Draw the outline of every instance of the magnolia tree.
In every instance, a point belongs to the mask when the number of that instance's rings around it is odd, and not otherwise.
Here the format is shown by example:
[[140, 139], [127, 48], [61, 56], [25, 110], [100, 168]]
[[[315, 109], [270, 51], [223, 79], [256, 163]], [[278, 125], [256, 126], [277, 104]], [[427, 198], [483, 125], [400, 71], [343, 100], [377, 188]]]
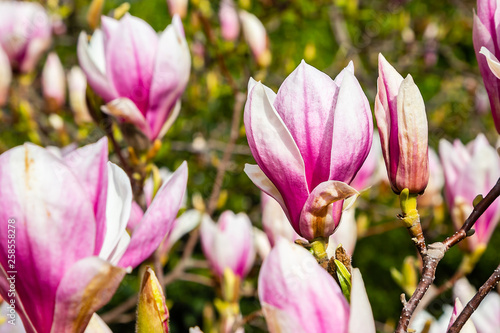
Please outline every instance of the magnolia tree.
[[[0, 2], [0, 282], [0, 332], [56, 333], [61, 332], [264, 332], [468, 332], [491, 333], [500, 331], [500, 297], [495, 289], [500, 279], [500, 265], [475, 288], [468, 281], [486, 252], [498, 263], [498, 249], [491, 240], [500, 217], [500, 156], [489, 140], [500, 130], [500, 28], [496, 19], [500, 11], [500, 0], [479, 0], [471, 21], [474, 48], [495, 124], [467, 132], [471, 140], [465, 144], [443, 131], [436, 133], [438, 112], [430, 112], [419, 87], [421, 80], [399, 74], [406, 69], [388, 49], [369, 59], [378, 72], [364, 69], [362, 55], [353, 51], [346, 18], [360, 12], [359, 4], [283, 2], [268, 0], [253, 5], [247, 1], [168, 1], [149, 10], [149, 17], [167, 17], [159, 32], [143, 19], [133, 15], [146, 1], [113, 7], [100, 0], [83, 5], [76, 2]], [[320, 13], [324, 8], [341, 51], [336, 55], [343, 67], [333, 79], [331, 67], [323, 71], [307, 63], [315, 63], [317, 47], [310, 32], [322, 30], [320, 24], [303, 34], [307, 41], [302, 62], [287, 61], [282, 73], [272, 65], [285, 56], [278, 48], [270, 48], [269, 30], [278, 44], [278, 26], [299, 22], [293, 11]], [[356, 251], [357, 240], [396, 229], [408, 229], [400, 244], [409, 244], [414, 254], [396, 265], [377, 258], [369, 266]], [[426, 26], [422, 56], [430, 74], [438, 59], [439, 25], [435, 22]], [[378, 299], [372, 282], [384, 279], [400, 297], [390, 301], [390, 292]], [[462, 264], [439, 266], [453, 247], [462, 252]], [[410, 24], [405, 24], [400, 37], [409, 45], [416, 38]], [[391, 301], [401, 314], [390, 319], [379, 314]], [[382, 253], [389, 244], [369, 243], [370, 253]], [[290, 26], [282, 32], [281, 45], [287, 45]], [[227, 106], [233, 109], [231, 121], [227, 122]], [[399, 14], [392, 3], [392, 12], [384, 18]]]

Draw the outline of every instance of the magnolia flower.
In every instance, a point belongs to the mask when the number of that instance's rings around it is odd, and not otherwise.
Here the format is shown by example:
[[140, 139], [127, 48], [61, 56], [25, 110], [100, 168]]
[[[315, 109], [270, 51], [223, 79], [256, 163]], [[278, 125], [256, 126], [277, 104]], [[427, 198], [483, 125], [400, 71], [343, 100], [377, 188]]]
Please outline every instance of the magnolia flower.
[[365, 160], [370, 150], [373, 132], [372, 117], [368, 101], [353, 73], [352, 63], [343, 70], [334, 80], [303, 61], [281, 86], [277, 94], [262, 84], [251, 79], [249, 83], [248, 99], [245, 106], [244, 119], [248, 142], [257, 165], [246, 165], [245, 172], [258, 187], [276, 200], [280, 204], [296, 232], [301, 236], [309, 240], [321, 237], [326, 239], [334, 232], [340, 221], [344, 199], [359, 194], [356, 190], [348, 185], [353, 179]]
[[361, 275], [358, 269], [354, 269], [352, 273], [352, 284], [350, 306], [336, 281], [318, 264], [313, 256], [307, 250], [284, 239], [280, 239], [262, 265], [259, 276], [259, 298], [269, 329], [271, 333], [281, 332], [314, 333], [321, 332], [342, 333], [375, 332], [375, 326], [371, 309]]
[[426, 190], [423, 195], [418, 198], [418, 202], [419, 206], [439, 206], [443, 203], [443, 198], [441, 193], [444, 185], [444, 176], [442, 167], [437, 154], [431, 147], [428, 151], [429, 155], [429, 181]]
[[375, 184], [380, 180], [380, 176], [378, 175], [377, 171], [382, 154], [380, 141], [378, 133], [374, 131], [373, 139], [373, 143], [370, 151], [365, 161], [352, 181], [350, 185], [358, 191], [362, 191]]
[[490, 102], [493, 118], [497, 130], [500, 134], [500, 81], [497, 79], [498, 75], [499, 64], [497, 59], [500, 55], [500, 46], [498, 40], [500, 36], [498, 33], [499, 29], [499, 22], [496, 18], [500, 13], [497, 0], [477, 0], [477, 16], [474, 12], [473, 35], [473, 43], [479, 67]]
[[10, 1], [0, 1], [0, 46], [8, 56], [11, 66], [18, 71], [25, 73], [32, 71], [45, 50], [47, 50], [51, 42], [51, 22], [44, 8], [39, 4], [34, 2]]
[[80, 124], [92, 121], [87, 105], [86, 99], [86, 95], [87, 81], [85, 75], [81, 69], [77, 66], [73, 66], [67, 75], [67, 79], [69, 94], [69, 100], [70, 106], [74, 114], [76, 124]]
[[240, 30], [240, 25], [237, 11], [233, 0], [222, 0], [220, 5], [219, 14], [219, 19], [221, 26], [221, 33], [223, 38], [228, 41], [234, 41], [238, 37]]
[[0, 156], [0, 223], [3, 230], [15, 229], [15, 266], [8, 261], [10, 238], [7, 232], [0, 234], [0, 262], [3, 277], [0, 281], [0, 295], [9, 300], [9, 271], [16, 270], [16, 305], [27, 332], [76, 332], [84, 329], [94, 312], [110, 299], [128, 269], [135, 267], [152, 254], [167, 233], [177, 213], [187, 183], [187, 166], [183, 164], [169, 182], [162, 187], [138, 226], [130, 237], [125, 228], [129, 217], [132, 194], [130, 182], [123, 170], [108, 161], [107, 139], [103, 138], [95, 144], [89, 145], [60, 156], [50, 151], [29, 143], [9, 150]]
[[189, 78], [190, 68], [190, 56], [181, 21], [178, 16], [174, 16], [172, 23], [159, 35], [144, 21], [127, 13], [120, 21], [102, 16], [102, 30], [96, 30], [88, 44], [86, 33], [81, 32], [78, 43], [78, 56], [81, 68], [85, 72], [89, 85], [107, 103], [102, 110], [123, 121], [130, 122], [143, 132], [151, 140], [161, 138], [172, 124], [180, 111], [180, 99]]
[[[445, 180], [445, 196], [455, 227], [460, 228], [473, 209], [473, 200], [479, 194], [486, 195], [496, 183], [500, 175], [500, 160], [496, 151], [488, 142], [484, 135], [480, 134], [465, 147], [458, 139], [452, 144], [445, 140], [440, 140], [439, 149]], [[465, 239], [471, 252], [480, 245], [486, 246], [500, 218], [500, 202], [496, 201], [478, 218], [474, 226], [475, 234]]]
[[264, 192], [261, 192], [262, 220], [262, 225], [272, 247], [276, 243], [279, 237], [282, 237], [291, 241], [294, 241], [300, 237], [290, 224], [286, 215], [278, 202]]
[[235, 214], [230, 211], [225, 211], [221, 215], [216, 225], [208, 216], [204, 216], [200, 229], [202, 249], [212, 268], [214, 274], [221, 278], [224, 273], [224, 269], [229, 268], [237, 276], [243, 279], [249, 271], [253, 265], [255, 257], [255, 250], [252, 238], [252, 225], [247, 215], [243, 213]]
[[48, 56], [42, 72], [42, 85], [43, 95], [48, 105], [51, 110], [56, 110], [62, 107], [65, 103], [66, 87], [66, 80], [63, 66], [58, 56], [55, 52], [51, 52]]
[[177, 15], [183, 18], [187, 15], [188, 0], [167, 0], [167, 4], [169, 9], [170, 14], [173, 16]]
[[264, 26], [260, 20], [254, 15], [243, 10], [239, 10], [239, 16], [241, 23], [244, 37], [251, 50], [254, 57], [259, 65], [265, 67], [269, 65], [271, 61], [271, 53], [269, 49], [269, 43], [266, 31]]
[[405, 80], [386, 60], [383, 56], [379, 53], [379, 77], [377, 83], [377, 93], [375, 103], [375, 115], [379, 131], [386, 168], [393, 191], [398, 194], [407, 187], [412, 194], [421, 194], [426, 188], [429, 176], [428, 165], [428, 129], [424, 102], [418, 88], [409, 74]]
[[8, 95], [10, 84], [12, 80], [12, 73], [10, 63], [7, 55], [0, 46], [0, 107], [6, 104], [8, 99]]

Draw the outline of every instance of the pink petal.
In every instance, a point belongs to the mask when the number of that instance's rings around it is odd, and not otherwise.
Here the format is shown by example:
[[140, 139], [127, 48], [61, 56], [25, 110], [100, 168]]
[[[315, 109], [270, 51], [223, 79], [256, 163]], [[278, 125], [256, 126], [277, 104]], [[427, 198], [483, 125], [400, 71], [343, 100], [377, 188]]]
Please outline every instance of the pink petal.
[[75, 150], [64, 156], [64, 162], [73, 173], [79, 180], [84, 187], [90, 200], [93, 205], [96, 223], [96, 241], [94, 255], [96, 255], [100, 252], [106, 232], [106, 206], [108, 183], [108, 169], [107, 165], [108, 159], [108, 142], [107, 137], [103, 137], [96, 143], [87, 145], [81, 148]]
[[152, 130], [152, 137], [155, 138], [159, 135], [161, 129], [174, 109], [177, 101], [184, 91], [190, 76], [191, 59], [188, 46], [183, 32], [182, 23], [177, 15], [173, 17], [172, 24], [168, 26], [159, 38], [158, 47], [154, 69], [154, 73], [149, 94], [149, 108], [146, 114], [146, 118]]
[[373, 135], [373, 127], [371, 110], [368, 101], [357, 80], [353, 74], [349, 71], [345, 70], [344, 77], [342, 81], [335, 108], [333, 128], [333, 142], [331, 148], [330, 173], [328, 178], [322, 179], [337, 180], [350, 183], [363, 164], [370, 151]]
[[[349, 318], [349, 306], [338, 285], [332, 277], [321, 267], [307, 250], [281, 238], [271, 251], [261, 267], [258, 283], [259, 287], [259, 297], [261, 304], [265, 304], [278, 309], [285, 313], [290, 317], [308, 333], [329, 332], [335, 326], [335, 332], [347, 333]], [[268, 318], [269, 322], [276, 318]], [[268, 317], [269, 312], [263, 312]], [[286, 328], [279, 326], [282, 331]], [[274, 332], [280, 332], [277, 328]]]
[[282, 195], [295, 230], [298, 230], [298, 222], [301, 210], [309, 193], [302, 156], [293, 138], [272, 104], [275, 96], [271, 91], [260, 83], [256, 83], [254, 87], [249, 91], [249, 96], [245, 108], [244, 119], [248, 142], [253, 155], [260, 168], [276, 187]]
[[127, 14], [119, 21], [119, 27], [107, 43], [106, 52], [106, 61], [107, 75], [113, 83], [119, 95], [131, 99], [144, 116], [148, 109], [149, 99], [149, 93], [154, 71], [156, 54], [158, 47], [158, 37], [155, 31], [143, 20]]
[[332, 151], [332, 141], [334, 133], [334, 110], [339, 89], [330, 77], [302, 61], [300, 65], [288, 76], [279, 89], [274, 104], [277, 113], [289, 131], [299, 150], [304, 163], [308, 186], [311, 189], [329, 177], [331, 160], [329, 154], [324, 153]]
[[148, 125], [144, 116], [134, 103], [134, 102], [127, 98], [117, 98], [103, 106], [101, 106], [101, 110], [105, 113], [111, 115], [115, 117], [120, 121], [122, 121], [133, 124], [149, 138], [152, 139], [151, 131]]
[[[113, 84], [108, 79], [106, 75], [106, 69], [104, 63], [104, 59], [102, 33], [97, 29], [93, 36], [91, 42], [101, 44], [91, 49], [89, 46], [87, 36], [85, 32], [81, 32], [78, 39], [77, 50], [77, 54], [80, 66], [87, 78], [88, 83], [95, 93], [103, 98], [106, 103], [118, 97], [118, 94]], [[91, 54], [96, 52], [95, 48], [97, 48], [101, 51], [96, 54]]]
[[110, 265], [108, 262], [96, 257], [88, 257], [75, 263], [64, 276], [57, 289], [55, 308], [52, 328], [50, 332], [83, 332], [95, 311], [96, 311], [104, 305], [110, 300], [126, 273], [124, 269]]
[[337, 181], [327, 181], [320, 184], [312, 191], [303, 207], [301, 214], [299, 235], [310, 241], [319, 237], [328, 238], [335, 230], [339, 225], [342, 213], [343, 201], [348, 198], [354, 196], [358, 196], [359, 192], [345, 183]]
[[380, 136], [383, 154], [386, 164], [388, 170], [389, 178], [394, 180], [397, 170], [397, 163], [399, 159], [399, 152], [397, 112], [397, 97], [403, 78], [387, 61], [382, 54], [379, 54], [379, 77], [377, 81], [377, 93], [375, 101], [375, 115]]
[[[51, 153], [40, 147], [30, 144], [26, 144], [10, 150], [0, 156], [0, 204], [0, 225], [6, 231], [9, 219], [15, 219], [16, 251], [15, 269], [21, 278], [16, 279], [16, 290], [20, 299], [24, 301], [25, 311], [39, 332], [49, 332], [52, 324], [57, 286], [66, 271], [78, 260], [93, 254], [95, 245], [95, 220], [92, 204], [85, 189], [70, 169]], [[7, 260], [7, 232], [2, 232], [0, 236], [1, 249], [0, 264], [6, 272], [10, 271]], [[66, 205], [69, 201], [74, 205]]]
[[162, 241], [171, 231], [172, 226], [182, 202], [186, 187], [188, 174], [187, 163], [183, 162], [168, 181], [162, 185], [151, 204], [145, 213], [140, 225], [135, 229], [132, 235], [130, 243], [125, 253], [119, 263], [120, 267], [135, 267], [152, 254], [159, 246]]

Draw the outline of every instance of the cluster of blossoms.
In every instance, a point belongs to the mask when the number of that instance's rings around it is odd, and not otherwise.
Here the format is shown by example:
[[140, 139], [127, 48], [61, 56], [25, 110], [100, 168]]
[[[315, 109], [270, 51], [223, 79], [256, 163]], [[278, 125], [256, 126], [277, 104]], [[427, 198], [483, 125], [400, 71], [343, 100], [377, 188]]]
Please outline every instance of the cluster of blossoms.
[[[350, 266], [357, 233], [354, 202], [360, 193], [383, 178], [387, 180], [393, 192], [401, 197], [404, 218], [415, 211], [418, 195], [422, 206], [442, 204], [441, 189], [457, 230], [473, 210], [475, 195], [488, 192], [500, 178], [500, 158], [483, 134], [468, 144], [441, 140], [438, 155], [428, 147], [428, 126], [424, 100], [411, 75], [403, 77], [380, 53], [374, 111], [378, 133], [374, 129], [373, 116], [369, 101], [354, 73], [352, 61], [334, 79], [303, 61], [285, 80], [277, 92], [250, 78], [243, 117], [248, 143], [256, 165], [246, 164], [244, 171], [262, 193], [262, 223], [265, 234], [254, 229], [247, 214], [224, 211], [216, 224], [201, 208], [177, 214], [184, 204], [189, 169], [185, 161], [169, 176], [149, 165], [151, 177], [138, 184], [140, 195], [134, 195], [131, 182], [138, 173], [128, 173], [109, 160], [107, 137], [80, 148], [44, 148], [27, 142], [0, 155], [0, 228], [7, 231], [11, 220], [16, 219], [16, 270], [19, 274], [14, 299], [10, 294], [9, 271], [13, 271], [8, 250], [12, 242], [7, 233], [0, 233], [0, 294], [4, 300], [13, 299], [26, 333], [91, 332], [94, 327], [109, 330], [95, 313], [110, 300], [125, 275], [150, 258], [166, 263], [170, 249], [185, 234], [199, 226], [201, 247], [220, 290], [217, 306], [224, 332], [231, 332], [241, 317], [239, 303], [241, 286], [260, 255], [263, 261], [258, 278], [258, 295], [270, 332], [376, 332], [374, 319], [360, 270]], [[102, 101], [100, 111], [113, 117], [119, 124], [129, 123], [146, 137], [150, 146], [161, 140], [180, 113], [182, 96], [190, 78], [191, 57], [181, 19], [188, 11], [185, 1], [167, 1], [173, 22], [160, 34], [144, 21], [127, 13], [120, 19], [101, 16], [101, 26], [90, 37], [83, 31], [78, 38], [77, 53], [80, 67], [73, 67], [66, 78], [63, 65], [55, 52], [48, 53], [41, 79], [48, 110], [58, 110], [65, 102], [67, 80], [71, 105], [77, 123], [91, 121], [86, 99], [87, 84]], [[40, 4], [0, 2], [0, 31], [11, 31], [0, 37], [0, 106], [6, 104], [13, 73], [30, 73], [50, 45], [54, 24]], [[495, 19], [499, 2], [479, 0], [474, 22], [474, 43], [496, 124], [500, 132], [500, 56]], [[269, 66], [271, 56], [265, 28], [255, 15], [239, 9], [232, 0], [221, 0], [219, 12], [221, 35], [227, 41], [235, 41], [242, 32], [258, 65]], [[168, 332], [168, 312], [162, 285], [149, 267], [142, 280], [137, 313], [139, 330]], [[467, 252], [478, 254], [483, 252], [500, 218], [500, 203], [494, 202], [476, 222], [474, 235], [466, 239]], [[446, 324], [433, 326], [436, 333], [450, 327], [463, 306], [457, 299], [453, 314], [446, 315]], [[495, 323], [485, 325], [478, 312], [472, 321], [478, 332], [487, 332]], [[386, 166], [383, 176], [376, 176], [380, 159]], [[488, 299], [498, 304], [498, 293]], [[456, 290], [457, 298], [466, 298]]]

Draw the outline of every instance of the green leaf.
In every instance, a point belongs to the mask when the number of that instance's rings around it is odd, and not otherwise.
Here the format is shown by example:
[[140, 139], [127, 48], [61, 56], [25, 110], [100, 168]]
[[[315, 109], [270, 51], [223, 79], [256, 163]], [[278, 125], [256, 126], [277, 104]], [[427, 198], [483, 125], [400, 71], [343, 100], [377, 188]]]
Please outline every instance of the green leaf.
[[351, 282], [351, 275], [343, 263], [336, 259], [335, 258], [336, 271], [339, 282], [343, 293], [347, 300], [350, 302]]

